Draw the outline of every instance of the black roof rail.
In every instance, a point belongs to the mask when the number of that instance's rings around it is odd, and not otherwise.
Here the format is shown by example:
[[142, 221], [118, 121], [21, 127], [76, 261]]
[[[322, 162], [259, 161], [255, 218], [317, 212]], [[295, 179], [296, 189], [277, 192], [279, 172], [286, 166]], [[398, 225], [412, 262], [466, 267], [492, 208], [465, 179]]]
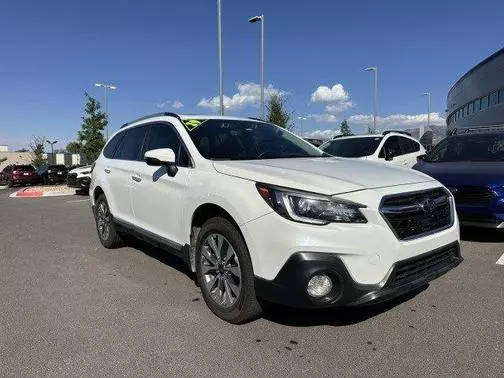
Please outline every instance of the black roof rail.
[[175, 113], [167, 112], [160, 112], [162, 113], [157, 113], [145, 116], [126, 123], [121, 126], [120, 129], [137, 122], [151, 118], [162, 116], [171, 116], [176, 118], [182, 122], [182, 121], [179, 115]]
[[497, 129], [497, 130], [504, 129], [504, 124], [500, 124], [502, 125], [492, 125], [476, 127], [464, 128], [462, 132], [464, 134], [474, 132], [476, 132], [493, 131]]
[[386, 130], [382, 132], [382, 135], [386, 135], [392, 133], [397, 133], [409, 136], [412, 134], [406, 131], [396, 130]]
[[263, 122], [267, 122], [266, 121], [257, 117], [247, 117], [249, 119]]

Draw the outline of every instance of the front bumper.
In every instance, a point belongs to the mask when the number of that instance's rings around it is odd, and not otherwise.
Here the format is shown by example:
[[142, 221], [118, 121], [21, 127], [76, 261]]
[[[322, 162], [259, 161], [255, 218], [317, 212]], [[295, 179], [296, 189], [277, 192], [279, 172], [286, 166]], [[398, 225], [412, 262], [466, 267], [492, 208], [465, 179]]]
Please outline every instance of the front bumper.
[[67, 186], [74, 188], [82, 189], [89, 188], [91, 180], [91, 178], [90, 177], [86, 177], [72, 178], [68, 177], [70, 178], [67, 178]]
[[460, 223], [462, 226], [473, 227], [500, 229], [504, 229], [504, 206], [500, 204], [497, 206], [457, 206], [457, 211]]
[[[269, 281], [256, 277], [255, 281], [256, 295], [271, 302], [299, 308], [314, 308], [344, 306], [356, 306], [381, 302], [397, 297], [422, 286], [457, 266], [462, 260], [459, 243], [455, 242], [418, 256], [399, 261], [393, 265], [383, 282], [376, 285], [366, 285], [355, 282], [342, 260], [334, 254], [307, 252], [300, 252], [292, 255], [280, 271], [274, 280]], [[333, 289], [326, 297], [318, 299], [310, 297], [306, 290], [308, 281], [316, 274], [326, 274], [333, 280]]]

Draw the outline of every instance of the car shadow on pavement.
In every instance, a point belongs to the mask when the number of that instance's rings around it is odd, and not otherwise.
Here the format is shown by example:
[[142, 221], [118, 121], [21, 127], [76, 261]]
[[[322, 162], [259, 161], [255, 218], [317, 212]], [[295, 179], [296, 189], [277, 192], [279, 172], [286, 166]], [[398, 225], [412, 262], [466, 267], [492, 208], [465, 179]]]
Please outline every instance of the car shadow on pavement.
[[467, 227], [461, 227], [461, 239], [465, 241], [477, 242], [490, 243], [500, 243], [504, 242], [504, 230], [492, 229], [481, 228]]
[[378, 315], [384, 313], [405, 302], [413, 298], [429, 286], [427, 284], [404, 295], [382, 303], [359, 307], [339, 307], [323, 309], [304, 310], [285, 307], [264, 302], [262, 303], [264, 310], [263, 318], [276, 323], [289, 326], [302, 327], [319, 326], [323, 325], [336, 326], [346, 326], [359, 323]]
[[134, 238], [135, 237], [125, 236], [124, 240], [127, 246], [135, 249], [142, 252], [147, 255], [172, 268], [186, 275], [195, 282], [195, 276], [190, 270], [186, 263], [180, 258], [174, 255], [169, 251], [165, 249], [154, 246], [140, 239]]

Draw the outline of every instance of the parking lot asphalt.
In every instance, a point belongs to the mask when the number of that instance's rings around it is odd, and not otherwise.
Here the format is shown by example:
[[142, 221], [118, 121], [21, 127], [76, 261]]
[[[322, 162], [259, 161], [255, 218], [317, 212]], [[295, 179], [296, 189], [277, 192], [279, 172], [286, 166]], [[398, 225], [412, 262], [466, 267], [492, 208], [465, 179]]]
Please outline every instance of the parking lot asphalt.
[[320, 311], [302, 311], [270, 306], [264, 317], [244, 325], [230, 325], [215, 317], [206, 306], [196, 285], [182, 262], [161, 251], [139, 242], [117, 250], [106, 250], [99, 244], [87, 197], [78, 196], [32, 199], [8, 199], [11, 190], [1, 190], [0, 195], [0, 376], [54, 375], [91, 376], [105, 375], [196, 376], [295, 375], [332, 376], [336, 375], [495, 376], [504, 375], [504, 265], [495, 264], [504, 253], [504, 235], [476, 230], [464, 230], [462, 248], [465, 260], [459, 267], [434, 281], [426, 288], [387, 304], [363, 309], [335, 309]]

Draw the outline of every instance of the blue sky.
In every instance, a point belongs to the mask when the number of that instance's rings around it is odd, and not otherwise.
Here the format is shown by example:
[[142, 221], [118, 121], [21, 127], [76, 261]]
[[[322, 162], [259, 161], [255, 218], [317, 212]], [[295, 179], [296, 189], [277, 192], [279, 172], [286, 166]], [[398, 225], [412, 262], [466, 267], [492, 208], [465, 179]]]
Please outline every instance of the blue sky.
[[[224, 83], [226, 96], [230, 97], [226, 114], [258, 116], [259, 48], [259, 24], [247, 24], [248, 17], [263, 13], [266, 17], [266, 82], [274, 90], [286, 92], [287, 106], [295, 116], [309, 116], [303, 127], [306, 132], [337, 129], [341, 120], [347, 117], [354, 131], [363, 133], [372, 113], [372, 74], [362, 71], [366, 66], [379, 65], [379, 111], [383, 127], [403, 127], [422, 123], [426, 115], [426, 99], [419, 95], [427, 91], [432, 92], [432, 109], [434, 122], [443, 123], [447, 91], [457, 78], [485, 57], [502, 47], [502, 18], [504, 2], [496, 0], [476, 1], [344, 1], [325, 0], [311, 1], [223, 0]], [[173, 111], [174, 100], [185, 105], [175, 110], [185, 113], [214, 113], [210, 99], [217, 94], [216, 28], [216, 0], [173, 1], [28, 1], [18, 0], [5, 3], [0, 14], [0, 143], [16, 148], [26, 145], [31, 136], [40, 135], [61, 140], [59, 147], [76, 137], [84, 104], [84, 90], [102, 101], [103, 92], [92, 85], [96, 82], [109, 82], [119, 87], [109, 98], [111, 129], [140, 116], [164, 110]]]

